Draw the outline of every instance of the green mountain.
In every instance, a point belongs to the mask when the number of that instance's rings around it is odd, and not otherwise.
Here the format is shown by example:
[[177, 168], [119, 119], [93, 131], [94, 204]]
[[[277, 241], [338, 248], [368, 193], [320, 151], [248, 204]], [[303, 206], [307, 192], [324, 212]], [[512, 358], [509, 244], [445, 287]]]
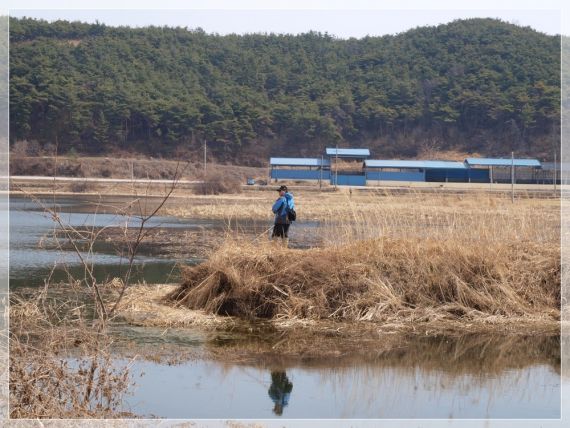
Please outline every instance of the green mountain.
[[107, 153], [122, 149], [163, 156], [194, 156], [205, 141], [219, 160], [255, 163], [266, 162], [269, 155], [294, 156], [320, 155], [325, 146], [370, 147], [375, 157], [414, 157], [425, 149], [469, 151], [489, 155], [527, 155], [550, 159], [559, 143], [560, 111], [560, 38], [493, 19], [468, 19], [434, 27], [421, 27], [393, 36], [340, 39], [314, 32], [300, 35], [255, 34], [219, 36], [195, 29], [159, 27], [133, 28], [60, 21], [55, 22], [10, 18], [10, 141], [25, 140], [57, 145], [60, 152], [72, 149], [85, 153]]

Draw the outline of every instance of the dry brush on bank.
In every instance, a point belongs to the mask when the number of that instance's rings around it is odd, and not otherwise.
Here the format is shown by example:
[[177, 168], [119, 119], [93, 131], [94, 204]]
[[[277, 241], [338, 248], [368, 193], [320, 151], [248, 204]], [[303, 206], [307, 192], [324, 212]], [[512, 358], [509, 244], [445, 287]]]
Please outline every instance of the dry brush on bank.
[[559, 319], [560, 293], [560, 270], [559, 251], [555, 248], [546, 249], [529, 243], [523, 246], [506, 244], [483, 248], [463, 246], [450, 242], [415, 240], [378, 239], [358, 242], [342, 246], [305, 250], [288, 249], [270, 244], [262, 246], [246, 243], [227, 243], [201, 265], [185, 269], [183, 284], [168, 297], [177, 304], [213, 313], [248, 318], [268, 318], [333, 319], [347, 321], [405, 322], [424, 322], [461, 319], [465, 321], [493, 323], [508, 319], [531, 319], [551, 322]]
[[511, 204], [500, 198], [421, 196], [412, 201], [409, 196], [400, 200], [392, 196], [381, 201], [365, 200], [326, 205], [332, 210], [322, 223], [319, 231], [324, 243], [322, 247], [303, 250], [285, 248], [273, 243], [230, 238], [201, 265], [184, 269], [184, 282], [166, 298], [170, 303], [222, 315], [231, 315], [245, 318], [368, 321], [379, 323], [414, 323], [457, 322], [493, 326], [507, 322], [529, 321], [551, 324], [560, 320], [560, 279], [559, 218], [555, 203], [530, 200]]
[[[10, 175], [15, 176], [56, 176], [88, 178], [145, 179], [169, 179], [175, 175], [180, 160], [150, 159], [133, 157], [126, 154], [117, 154], [106, 157], [70, 156], [61, 155], [56, 157], [51, 154], [47, 156], [29, 156], [25, 153], [12, 152], [10, 160]], [[208, 162], [208, 171], [222, 176], [235, 178], [244, 183], [246, 177], [267, 177], [267, 168], [261, 168], [219, 164]], [[188, 166], [180, 178], [192, 180], [201, 179], [203, 171], [203, 166], [201, 162], [196, 162]], [[182, 163], [187, 157], [180, 157]]]
[[10, 309], [10, 351], [9, 358], [10, 418], [111, 418], [131, 416], [121, 411], [122, 399], [131, 386], [131, 378], [128, 367], [114, 365], [110, 351], [111, 337], [92, 324], [89, 307], [83, 303], [85, 298], [76, 288], [63, 287], [62, 293], [48, 297], [41, 291], [25, 297], [12, 296]]
[[[94, 264], [95, 245], [103, 235], [105, 227], [76, 227], [71, 223], [66, 223], [55, 198], [52, 206], [32, 194], [27, 194], [53, 221], [54, 227], [50, 234], [55, 248], [60, 251], [67, 249], [74, 254], [82, 272], [74, 277], [66, 264], [60, 261], [59, 265], [67, 274], [67, 280], [58, 284], [52, 283], [52, 275], [57, 265], [44, 279], [44, 287], [38, 290], [14, 290], [11, 296], [10, 353], [9, 381], [10, 395], [10, 417], [15, 418], [65, 418], [124, 417], [133, 415], [122, 410], [122, 399], [131, 386], [128, 365], [116, 361], [111, 353], [113, 337], [109, 326], [116, 316], [116, 311], [132, 281], [135, 270], [135, 259], [148, 234], [148, 224], [170, 197], [184, 169], [177, 168], [172, 183], [160, 200], [149, 208], [145, 197], [134, 197], [122, 207], [114, 207], [120, 217], [123, 237], [115, 247], [124, 268], [120, 277], [103, 279], [97, 277]], [[96, 206], [95, 216], [103, 204]]]

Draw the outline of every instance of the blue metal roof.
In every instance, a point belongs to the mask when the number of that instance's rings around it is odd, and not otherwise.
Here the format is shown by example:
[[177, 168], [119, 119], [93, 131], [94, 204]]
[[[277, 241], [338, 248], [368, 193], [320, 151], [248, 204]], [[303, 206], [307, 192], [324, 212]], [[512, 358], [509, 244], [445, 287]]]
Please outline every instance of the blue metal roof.
[[556, 164], [556, 169], [558, 171], [562, 170], [566, 171], [570, 171], [570, 163], [566, 162], [558, 162], [555, 164], [554, 162], [543, 162], [542, 161], [541, 166], [543, 170], [554, 170]]
[[461, 162], [447, 161], [414, 160], [365, 160], [364, 162], [366, 167], [375, 168], [400, 168], [407, 169], [405, 168], [424, 169], [466, 169], [465, 164]]
[[504, 159], [492, 158], [466, 158], [465, 161], [468, 165], [473, 166], [510, 166], [514, 163], [514, 166], [525, 167], [531, 167], [540, 168], [541, 166], [540, 162], [536, 159], [516, 159], [512, 160], [509, 158]]
[[[338, 157], [353, 157], [360, 158], [369, 157], [370, 153], [369, 149], [358, 149], [342, 148], [338, 148]], [[326, 148], [326, 154], [329, 156], [337, 156], [337, 148]]]
[[[275, 166], [321, 166], [321, 158], [270, 158], [270, 165]], [[328, 159], [323, 159], [323, 166], [327, 166], [330, 164]]]

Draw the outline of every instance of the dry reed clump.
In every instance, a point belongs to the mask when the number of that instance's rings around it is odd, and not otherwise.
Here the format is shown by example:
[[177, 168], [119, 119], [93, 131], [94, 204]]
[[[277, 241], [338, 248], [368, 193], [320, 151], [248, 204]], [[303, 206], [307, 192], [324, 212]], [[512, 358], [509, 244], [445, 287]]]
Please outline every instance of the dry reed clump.
[[232, 324], [228, 320], [198, 311], [189, 311], [183, 307], [178, 308], [163, 304], [163, 300], [164, 296], [173, 292], [178, 287], [175, 285], [162, 284], [150, 286], [140, 285], [128, 289], [119, 305], [118, 309], [120, 316], [130, 324], [144, 326], [177, 327], [197, 326], [204, 327], [228, 327]]
[[271, 244], [228, 241], [205, 262], [183, 270], [184, 282], [166, 299], [192, 309], [202, 309], [210, 313], [248, 318], [287, 319], [330, 319], [347, 321], [408, 322], [468, 321], [494, 324], [513, 319], [530, 319], [554, 323], [560, 317], [560, 253], [558, 247], [521, 242], [515, 244], [489, 243], [482, 245], [468, 245], [448, 240], [380, 238], [309, 250], [294, 250]]
[[200, 195], [214, 195], [230, 193], [241, 193], [241, 180], [239, 176], [234, 174], [223, 174], [214, 171], [210, 171], [202, 175], [202, 181], [195, 187], [195, 192]]
[[118, 417], [131, 416], [120, 410], [123, 396], [131, 386], [128, 367], [116, 367], [108, 350], [111, 343], [110, 335], [90, 323], [88, 314], [90, 310], [86, 305], [60, 297], [49, 298], [40, 292], [26, 297], [12, 296], [10, 311], [10, 339], [9, 368], [10, 418], [69, 418]]

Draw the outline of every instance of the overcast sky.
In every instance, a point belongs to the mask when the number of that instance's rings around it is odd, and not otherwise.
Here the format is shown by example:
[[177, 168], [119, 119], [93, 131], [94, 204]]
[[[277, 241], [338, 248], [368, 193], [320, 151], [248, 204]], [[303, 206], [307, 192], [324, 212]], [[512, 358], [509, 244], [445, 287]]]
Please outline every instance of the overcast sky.
[[[443, 6], [451, 6], [456, 3], [442, 1], [430, 3], [431, 11], [411, 8], [414, 2], [386, 3], [360, 1], [348, 2], [306, 2], [307, 4], [321, 6], [318, 10], [291, 10], [291, 6], [299, 3], [287, 2], [287, 10], [263, 10], [262, 5], [273, 4], [279, 7], [280, 3], [241, 2], [246, 6], [250, 6], [250, 10], [230, 10], [230, 3], [234, 8], [237, 3], [211, 2], [206, 4], [200, 1], [181, 3], [167, 0], [161, 4], [166, 8], [178, 5], [182, 8], [186, 5], [198, 7], [198, 10], [145, 10], [140, 8], [157, 7], [157, 3], [141, 1], [136, 3], [138, 9], [130, 10], [111, 9], [74, 10], [66, 9], [67, 2], [43, 2], [44, 6], [57, 4], [65, 9], [40, 10], [36, 9], [11, 9], [10, 15], [20, 17], [25, 16], [45, 19], [49, 21], [60, 19], [88, 22], [98, 21], [110, 25], [145, 26], [149, 25], [164, 26], [179, 26], [191, 28], [202, 27], [206, 32], [223, 34], [234, 33], [290, 33], [295, 34], [312, 30], [323, 32], [342, 38], [399, 33], [418, 26], [435, 25], [463, 18], [482, 17], [500, 18], [505, 21], [527, 26], [548, 34], [561, 34], [561, 10], [553, 8], [556, 2], [550, 1], [529, 3], [520, 2], [522, 8], [504, 9], [458, 10], [453, 8], [447, 9]], [[32, 7], [38, 2], [21, 0], [12, 4], [22, 7]], [[100, 2], [96, 5], [86, 1], [85, 5], [93, 7], [111, 7], [109, 2]], [[401, 4], [408, 9], [395, 10], [394, 5]], [[378, 9], [378, 5], [391, 4], [385, 10]], [[489, 2], [480, 2], [475, 5], [489, 5]], [[208, 4], [213, 5], [211, 10], [204, 10]], [[228, 5], [226, 10], [222, 7], [224, 3]], [[538, 9], [542, 7], [552, 7], [551, 9]], [[536, 9], [531, 8], [532, 4], [536, 4]], [[328, 10], [326, 4], [333, 5]], [[463, 7], [471, 3], [462, 3]], [[367, 5], [371, 8], [363, 11]], [[256, 3], [260, 6], [255, 10]]]

